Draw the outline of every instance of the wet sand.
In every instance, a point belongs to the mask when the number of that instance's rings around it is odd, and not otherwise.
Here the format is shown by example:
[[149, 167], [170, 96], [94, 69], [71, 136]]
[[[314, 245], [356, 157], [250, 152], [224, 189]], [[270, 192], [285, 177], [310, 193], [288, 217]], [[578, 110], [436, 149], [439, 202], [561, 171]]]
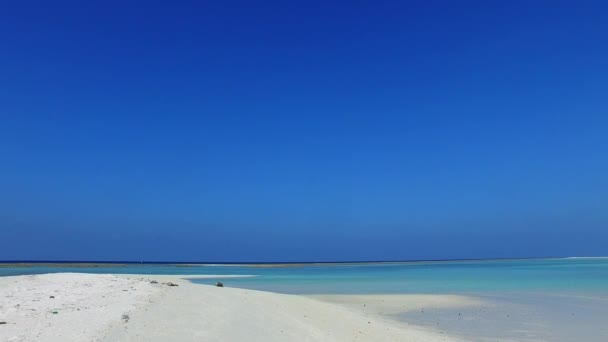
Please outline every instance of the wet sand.
[[447, 334], [477, 341], [508, 341], [531, 342], [543, 341], [562, 342], [608, 342], [608, 298], [573, 295], [538, 293], [510, 293], [478, 296], [481, 305], [464, 306], [459, 308], [443, 308], [429, 307], [415, 311], [403, 312], [393, 316], [398, 320], [412, 324], [428, 327]]
[[537, 342], [541, 341], [570, 342], [608, 342], [608, 296], [603, 295], [515, 292], [511, 293], [447, 295], [421, 295], [314, 295], [310, 297], [351, 308], [366, 314], [374, 314], [399, 321], [403, 324], [421, 327], [451, 336], [456, 336], [467, 340], [489, 342]]

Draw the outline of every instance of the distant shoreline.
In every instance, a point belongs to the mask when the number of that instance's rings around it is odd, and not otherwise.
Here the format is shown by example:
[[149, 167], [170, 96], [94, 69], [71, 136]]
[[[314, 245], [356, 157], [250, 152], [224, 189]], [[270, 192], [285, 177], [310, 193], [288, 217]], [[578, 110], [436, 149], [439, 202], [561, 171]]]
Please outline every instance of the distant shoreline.
[[360, 261], [323, 261], [277, 262], [186, 262], [164, 261], [87, 261], [74, 260], [72, 261], [54, 260], [0, 260], [0, 268], [5, 267], [38, 267], [42, 266], [49, 267], [127, 267], [135, 265], [160, 266], [193, 267], [202, 267], [227, 266], [261, 268], [284, 267], [328, 266], [349, 265], [399, 264], [416, 263], [440, 263], [463, 262], [488, 261], [532, 260], [580, 259], [608, 258], [605, 256], [582, 256], [580, 257], [533, 257], [511, 258], [464, 259], [446, 259], [412, 260]]

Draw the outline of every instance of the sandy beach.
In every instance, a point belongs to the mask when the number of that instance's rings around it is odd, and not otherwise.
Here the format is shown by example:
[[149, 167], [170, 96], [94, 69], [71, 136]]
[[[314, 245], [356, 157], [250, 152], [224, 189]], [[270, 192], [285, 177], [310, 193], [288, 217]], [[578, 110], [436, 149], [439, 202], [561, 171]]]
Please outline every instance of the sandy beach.
[[[193, 284], [176, 276], [104, 275], [62, 273], [41, 275], [1, 277], [0, 283], [0, 341], [240, 341], [458, 341], [439, 332], [391, 320], [377, 310], [365, 310], [360, 298], [333, 298], [333, 303], [316, 298], [231, 288], [223, 288]], [[408, 296], [407, 300], [398, 303], [415, 309], [421, 302], [429, 306], [437, 299]], [[435, 302], [441, 305], [462, 305], [462, 298], [447, 298]], [[366, 296], [371, 308], [386, 298]], [[178, 285], [169, 287], [168, 282]]]

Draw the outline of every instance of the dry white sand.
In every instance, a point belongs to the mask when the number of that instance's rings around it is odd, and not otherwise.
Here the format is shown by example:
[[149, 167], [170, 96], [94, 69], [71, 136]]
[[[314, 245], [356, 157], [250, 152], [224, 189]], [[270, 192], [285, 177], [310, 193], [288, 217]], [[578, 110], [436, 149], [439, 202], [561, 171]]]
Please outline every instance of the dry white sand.
[[[364, 312], [356, 308], [305, 297], [231, 288], [222, 288], [194, 284], [169, 276], [137, 276], [97, 275], [64, 273], [56, 274], [0, 278], [0, 322], [7, 322], [0, 326], [0, 341], [178, 341], [430, 341], [455, 341], [456, 339], [428, 330], [402, 324], [372, 312]], [[180, 284], [174, 288], [161, 283], [168, 281]], [[157, 279], [159, 284], [152, 284], [148, 279]]]
[[122, 315], [126, 315], [147, 304], [149, 299], [158, 294], [162, 288], [136, 278], [119, 277], [111, 275], [94, 275], [70, 273], [27, 276], [0, 277], [0, 322], [6, 322], [0, 325], [0, 342], [17, 341], [97, 341], [108, 332], [111, 325], [121, 321]]

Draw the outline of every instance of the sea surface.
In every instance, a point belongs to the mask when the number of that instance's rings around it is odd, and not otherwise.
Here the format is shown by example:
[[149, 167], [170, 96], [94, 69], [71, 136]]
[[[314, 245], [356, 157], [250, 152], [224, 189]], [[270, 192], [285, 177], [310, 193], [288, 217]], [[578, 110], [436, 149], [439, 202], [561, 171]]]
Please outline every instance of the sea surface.
[[[608, 258], [555, 258], [543, 259], [409, 262], [317, 264], [252, 264], [248, 265], [204, 264], [30, 264], [26, 266], [15, 264], [0, 264], [0, 276], [35, 274], [55, 272], [119, 273], [126, 274], [218, 275], [210, 279], [190, 279], [195, 283], [212, 285], [221, 280], [225, 286], [300, 295], [333, 294], [457, 294], [481, 299], [486, 305], [462, 308], [428, 308], [419, 312], [404, 312], [390, 317], [406, 324], [413, 324], [474, 341], [519, 341], [526, 342], [549, 341], [567, 342], [571, 341], [608, 342]], [[253, 277], [239, 278], [223, 277], [222, 275], [248, 275]]]
[[[0, 276], [65, 272], [110, 273], [131, 274], [220, 275], [212, 279], [194, 279], [194, 283], [211, 284], [220, 279], [226, 286], [294, 294], [396, 294], [419, 293], [465, 293], [546, 292], [608, 295], [608, 258], [557, 258], [553, 259], [529, 259], [462, 261], [449, 261], [323, 264], [179, 264], [30, 264], [24, 266], [17, 264], [0, 264]], [[221, 275], [253, 275], [247, 278], [222, 278]]]

